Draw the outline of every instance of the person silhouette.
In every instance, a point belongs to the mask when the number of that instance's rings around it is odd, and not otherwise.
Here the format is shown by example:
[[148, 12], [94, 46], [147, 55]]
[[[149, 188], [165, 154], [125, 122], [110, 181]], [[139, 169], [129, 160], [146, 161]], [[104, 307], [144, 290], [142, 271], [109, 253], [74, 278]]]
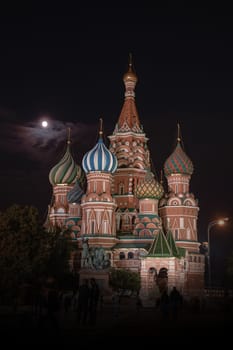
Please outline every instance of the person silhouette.
[[174, 286], [170, 293], [169, 298], [170, 298], [170, 302], [172, 315], [172, 319], [175, 320], [177, 319], [179, 310], [182, 302], [182, 297], [180, 293], [175, 286]]
[[88, 307], [90, 291], [88, 284], [88, 280], [84, 278], [83, 282], [79, 288], [78, 292], [77, 305], [77, 320], [78, 324], [80, 324], [85, 325], [87, 321], [88, 311]]
[[89, 303], [89, 323], [92, 327], [93, 326], [96, 324], [97, 312], [98, 305], [100, 293], [99, 287], [95, 279], [96, 278], [91, 278], [90, 283]]

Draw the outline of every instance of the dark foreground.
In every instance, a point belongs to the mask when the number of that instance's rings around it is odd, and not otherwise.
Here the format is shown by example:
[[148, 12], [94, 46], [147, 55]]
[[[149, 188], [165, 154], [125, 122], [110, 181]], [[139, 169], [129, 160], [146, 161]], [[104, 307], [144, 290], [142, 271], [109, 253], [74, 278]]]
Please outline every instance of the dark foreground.
[[71, 309], [66, 312], [62, 309], [54, 318], [46, 317], [39, 319], [31, 307], [21, 307], [21, 309], [14, 313], [8, 308], [1, 307], [0, 320], [1, 339], [7, 342], [7, 344], [33, 344], [37, 345], [56, 344], [77, 344], [81, 341], [80, 337], [85, 336], [90, 342], [94, 337], [123, 336], [151, 336], [166, 340], [166, 342], [172, 342], [186, 338], [195, 339], [198, 337], [204, 337], [207, 339], [229, 339], [233, 331], [233, 309], [231, 303], [226, 304], [213, 301], [209, 306], [202, 309], [198, 308], [192, 308], [185, 306], [181, 308], [175, 318], [170, 311], [169, 315], [164, 315], [159, 309], [153, 308], [138, 308], [131, 304], [121, 304], [119, 310], [115, 310], [112, 305], [103, 305], [102, 309], [98, 309], [96, 322], [94, 325], [86, 324], [77, 325], [77, 316], [74, 310]]

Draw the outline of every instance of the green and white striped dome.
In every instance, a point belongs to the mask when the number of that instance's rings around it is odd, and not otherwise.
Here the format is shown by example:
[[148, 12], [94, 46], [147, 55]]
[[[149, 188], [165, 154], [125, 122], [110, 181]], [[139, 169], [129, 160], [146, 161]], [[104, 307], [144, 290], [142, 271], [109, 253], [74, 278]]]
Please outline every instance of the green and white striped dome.
[[71, 184], [75, 183], [77, 179], [77, 175], [81, 176], [82, 171], [80, 167], [76, 164], [71, 154], [70, 149], [70, 144], [68, 141], [66, 151], [64, 155], [60, 161], [52, 168], [49, 174], [49, 180], [52, 185], [65, 184]]

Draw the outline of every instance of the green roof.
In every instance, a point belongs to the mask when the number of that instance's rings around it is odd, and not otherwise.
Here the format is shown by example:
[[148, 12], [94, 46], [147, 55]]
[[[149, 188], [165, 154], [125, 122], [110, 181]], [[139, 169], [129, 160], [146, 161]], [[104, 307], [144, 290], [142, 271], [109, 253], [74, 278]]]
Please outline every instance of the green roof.
[[180, 255], [173, 236], [171, 231], [169, 230], [166, 236], [167, 241], [171, 249], [172, 253], [172, 255], [178, 257]]
[[150, 257], [169, 257], [173, 256], [171, 249], [162, 230], [160, 230], [158, 234], [156, 236], [150, 248], [147, 256]]
[[185, 257], [186, 249], [182, 247], [177, 247], [179, 252], [179, 256], [184, 257]]
[[143, 248], [147, 250], [149, 249], [150, 245], [151, 244], [145, 243], [118, 243], [116, 244], [111, 248], [114, 249], [131, 248]]
[[144, 218], [144, 217], [152, 219], [154, 218], [158, 218], [160, 217], [156, 214], [140, 214], [139, 212], [138, 217], [140, 218]]

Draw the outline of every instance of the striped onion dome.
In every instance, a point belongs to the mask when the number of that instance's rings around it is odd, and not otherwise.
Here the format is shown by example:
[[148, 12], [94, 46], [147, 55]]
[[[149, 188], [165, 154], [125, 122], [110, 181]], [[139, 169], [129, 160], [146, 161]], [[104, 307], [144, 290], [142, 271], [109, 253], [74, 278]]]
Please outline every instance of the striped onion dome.
[[67, 199], [69, 203], [80, 203], [81, 201], [82, 195], [83, 197], [84, 192], [80, 185], [79, 186], [79, 182], [77, 181], [74, 186], [67, 194]]
[[70, 149], [70, 141], [68, 141], [66, 151], [64, 155], [60, 161], [52, 168], [49, 174], [49, 180], [52, 185], [63, 184], [74, 184], [77, 179], [77, 174], [81, 174], [81, 168], [77, 166], [71, 154]]
[[136, 187], [135, 194], [137, 198], [141, 199], [146, 198], [159, 199], [163, 196], [164, 192], [163, 186], [157, 181], [155, 180], [154, 175], [150, 172], [148, 172], [146, 176], [144, 181], [139, 185]]
[[113, 173], [116, 171], [117, 167], [117, 159], [115, 155], [108, 150], [103, 141], [102, 136], [102, 132], [100, 132], [99, 140], [98, 141], [94, 148], [85, 154], [82, 161], [82, 165], [85, 172], [87, 173], [95, 171], [108, 172]]
[[190, 175], [192, 174], [194, 169], [192, 161], [190, 159], [183, 150], [179, 140], [178, 139], [177, 145], [175, 149], [171, 155], [169, 156], [164, 165], [164, 172], [166, 176], [168, 176], [172, 174], [183, 174]]

